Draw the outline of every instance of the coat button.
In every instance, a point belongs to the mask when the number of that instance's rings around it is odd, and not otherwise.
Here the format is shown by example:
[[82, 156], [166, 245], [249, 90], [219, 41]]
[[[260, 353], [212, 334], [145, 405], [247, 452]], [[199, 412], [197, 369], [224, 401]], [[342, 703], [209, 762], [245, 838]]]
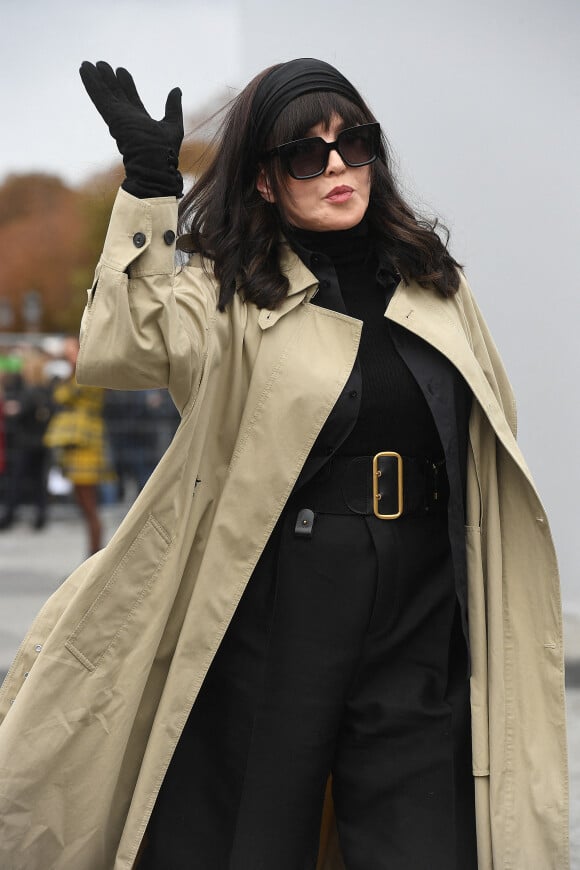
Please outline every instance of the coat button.
[[144, 233], [140, 232], [136, 232], [133, 237], [133, 243], [135, 247], [139, 248], [143, 247], [146, 241], [146, 237]]
[[42, 650], [42, 645], [40, 644], [36, 644], [34, 648], [37, 653], [40, 653]]
[[358, 397], [358, 392], [355, 390], [351, 390], [349, 394], [350, 397], [353, 398], [353, 399]]
[[167, 245], [172, 245], [176, 238], [175, 233], [173, 230], [168, 230], [164, 232], [163, 238], [164, 240]]

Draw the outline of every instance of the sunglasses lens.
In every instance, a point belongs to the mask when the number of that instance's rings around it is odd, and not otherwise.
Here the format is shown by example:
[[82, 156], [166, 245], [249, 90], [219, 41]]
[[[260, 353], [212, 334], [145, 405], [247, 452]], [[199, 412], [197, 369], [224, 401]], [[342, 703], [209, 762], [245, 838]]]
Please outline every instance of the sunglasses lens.
[[319, 137], [310, 137], [287, 143], [274, 150], [283, 160], [290, 175], [297, 179], [307, 179], [322, 174], [327, 167], [329, 152], [336, 147], [344, 163], [354, 167], [366, 165], [373, 162], [378, 156], [380, 136], [380, 128], [378, 123], [372, 123], [343, 130], [338, 136], [335, 143], [330, 143]]
[[297, 179], [310, 177], [320, 173], [324, 170], [326, 158], [326, 148], [324, 142], [319, 138], [310, 138], [297, 141], [286, 147], [284, 153], [290, 173]]
[[377, 153], [377, 146], [376, 125], [364, 125], [343, 131], [338, 138], [338, 144], [339, 152], [344, 161], [351, 166], [358, 166], [365, 165], [376, 159]]

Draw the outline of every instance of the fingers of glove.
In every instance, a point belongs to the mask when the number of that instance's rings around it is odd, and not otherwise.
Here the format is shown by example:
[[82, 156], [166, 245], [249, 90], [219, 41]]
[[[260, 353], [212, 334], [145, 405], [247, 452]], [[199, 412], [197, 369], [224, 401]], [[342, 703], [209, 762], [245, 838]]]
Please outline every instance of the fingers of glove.
[[132, 75], [125, 68], [119, 67], [116, 71], [116, 78], [125, 95], [132, 105], [139, 109], [148, 116], [149, 115], [137, 91]]
[[106, 61], [98, 61], [96, 65], [97, 71], [100, 75], [104, 85], [108, 88], [112, 96], [123, 102], [126, 102], [127, 98], [123, 89], [121, 86], [113, 69]]
[[182, 92], [178, 87], [171, 90], [166, 100], [164, 122], [175, 125], [181, 133], [181, 137], [183, 134]]
[[108, 122], [112, 96], [110, 90], [104, 82], [102, 76], [95, 65], [85, 60], [81, 65], [79, 72], [84, 86], [91, 100], [104, 119]]

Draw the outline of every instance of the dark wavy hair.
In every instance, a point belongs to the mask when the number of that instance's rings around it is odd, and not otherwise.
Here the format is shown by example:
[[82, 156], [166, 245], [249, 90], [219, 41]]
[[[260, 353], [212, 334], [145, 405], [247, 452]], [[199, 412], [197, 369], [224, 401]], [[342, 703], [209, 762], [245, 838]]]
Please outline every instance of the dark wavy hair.
[[[256, 188], [257, 174], [264, 167], [276, 201], [288, 179], [279, 160], [265, 161], [264, 152], [275, 145], [303, 137], [317, 124], [330, 125], [332, 118], [338, 114], [346, 127], [377, 121], [362, 99], [363, 109], [336, 92], [315, 92], [299, 96], [285, 107], [262, 143], [254, 141], [252, 122], [252, 101], [259, 82], [271, 68], [257, 75], [230, 104], [217, 136], [215, 153], [210, 163], [181, 202], [179, 230], [189, 236], [188, 249], [200, 253], [205, 268], [212, 271], [220, 285], [219, 307], [222, 311], [237, 292], [261, 308], [275, 308], [287, 295], [289, 284], [279, 265], [280, 247], [289, 228], [278, 206], [266, 202]], [[387, 253], [405, 281], [414, 279], [423, 287], [434, 286], [444, 297], [455, 293], [459, 285], [458, 264], [447, 250], [448, 231], [437, 222], [418, 217], [399, 192], [393, 175], [388, 143], [382, 135], [379, 158], [371, 165], [371, 195], [366, 215], [371, 233], [379, 250]], [[438, 230], [443, 232], [446, 241], [441, 240]]]

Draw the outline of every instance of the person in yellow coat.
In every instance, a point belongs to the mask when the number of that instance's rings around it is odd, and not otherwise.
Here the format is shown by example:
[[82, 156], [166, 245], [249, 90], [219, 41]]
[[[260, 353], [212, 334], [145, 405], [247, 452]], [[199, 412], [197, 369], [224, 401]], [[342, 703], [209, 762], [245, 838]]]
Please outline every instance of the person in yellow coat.
[[64, 355], [73, 367], [73, 374], [69, 379], [58, 384], [54, 390], [54, 401], [59, 407], [53, 417], [45, 435], [45, 444], [55, 450], [63, 473], [73, 484], [75, 498], [86, 524], [88, 536], [88, 555], [98, 552], [102, 545], [102, 525], [98, 508], [98, 485], [107, 478], [108, 465], [105, 447], [105, 426], [103, 417], [104, 389], [82, 386], [77, 383], [74, 373], [80, 345], [75, 337], [65, 339]]

